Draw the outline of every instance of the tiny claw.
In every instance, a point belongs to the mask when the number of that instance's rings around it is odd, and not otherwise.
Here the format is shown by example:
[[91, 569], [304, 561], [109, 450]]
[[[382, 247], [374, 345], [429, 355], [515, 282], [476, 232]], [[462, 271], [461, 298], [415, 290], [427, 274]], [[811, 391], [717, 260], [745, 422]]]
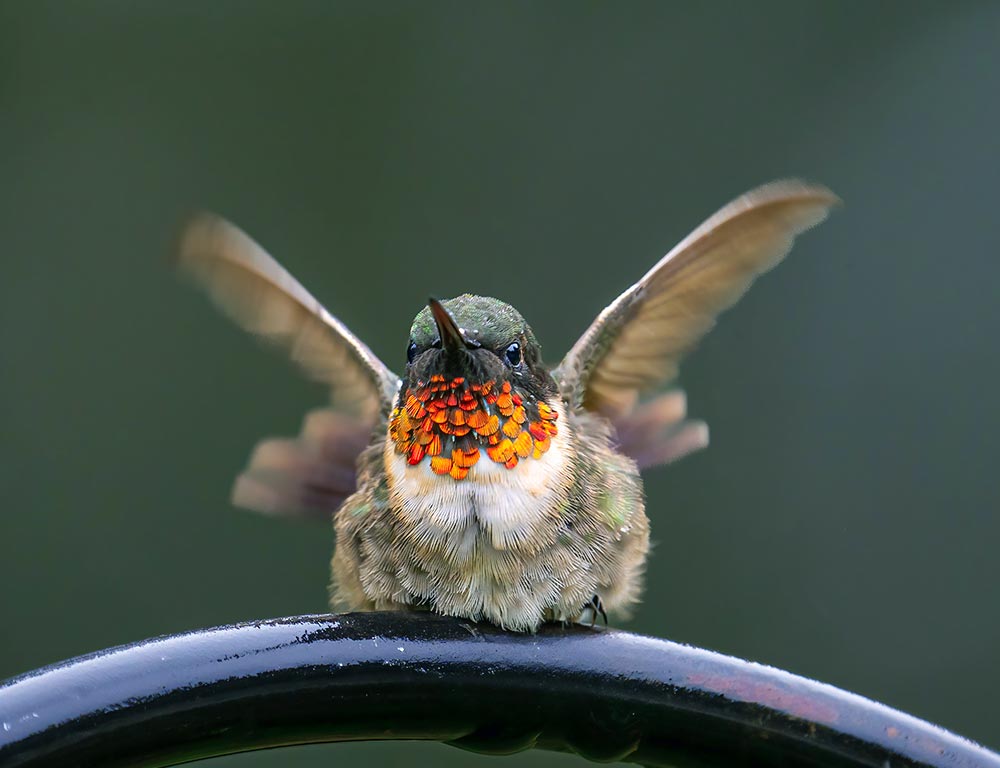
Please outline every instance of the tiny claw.
[[583, 608], [592, 610], [590, 626], [593, 629], [596, 625], [598, 615], [600, 615], [606, 628], [608, 625], [608, 618], [602, 602], [599, 596], [595, 594], [591, 599]]

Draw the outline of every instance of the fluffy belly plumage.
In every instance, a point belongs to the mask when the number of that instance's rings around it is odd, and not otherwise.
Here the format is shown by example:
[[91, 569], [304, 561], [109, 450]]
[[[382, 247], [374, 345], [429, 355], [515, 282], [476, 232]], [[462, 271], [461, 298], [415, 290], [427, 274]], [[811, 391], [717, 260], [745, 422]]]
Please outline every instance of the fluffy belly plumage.
[[533, 628], [541, 617], [572, 620], [592, 594], [591, 588], [571, 576], [580, 571], [580, 559], [564, 514], [574, 479], [565, 445], [570, 438], [567, 433], [541, 457], [522, 462], [512, 469], [486, 460], [473, 466], [467, 479], [457, 482], [447, 475], [435, 475], [425, 461], [412, 467], [403, 456], [388, 449], [385, 456], [391, 510], [396, 537], [409, 556], [398, 562], [400, 585], [418, 601], [425, 600], [444, 613], [487, 618], [510, 628]]

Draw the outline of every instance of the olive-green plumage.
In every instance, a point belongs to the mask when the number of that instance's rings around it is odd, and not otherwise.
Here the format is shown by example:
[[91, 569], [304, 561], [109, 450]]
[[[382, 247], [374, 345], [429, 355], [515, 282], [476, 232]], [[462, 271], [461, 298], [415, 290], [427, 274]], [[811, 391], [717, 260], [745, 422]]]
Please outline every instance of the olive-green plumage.
[[824, 219], [837, 198], [823, 188], [788, 180], [767, 185], [733, 201], [703, 223], [601, 313], [553, 371], [545, 367], [536, 337], [517, 310], [500, 300], [467, 294], [445, 302], [430, 301], [412, 322], [404, 376], [397, 376], [255, 243], [233, 226], [212, 216], [199, 217], [184, 231], [177, 262], [239, 323], [266, 341], [283, 347], [308, 375], [331, 386], [332, 407], [310, 412], [297, 439], [269, 439], [260, 443], [232, 490], [235, 504], [267, 513], [334, 517], [337, 543], [333, 561], [332, 604], [351, 610], [413, 608], [490, 622], [512, 630], [531, 631], [543, 621], [593, 619], [606, 610], [621, 614], [638, 600], [650, 538], [639, 470], [676, 459], [707, 444], [707, 427], [685, 420], [685, 400], [679, 389], [643, 399], [675, 378], [680, 360], [760, 274], [777, 264], [788, 252], [795, 236]]

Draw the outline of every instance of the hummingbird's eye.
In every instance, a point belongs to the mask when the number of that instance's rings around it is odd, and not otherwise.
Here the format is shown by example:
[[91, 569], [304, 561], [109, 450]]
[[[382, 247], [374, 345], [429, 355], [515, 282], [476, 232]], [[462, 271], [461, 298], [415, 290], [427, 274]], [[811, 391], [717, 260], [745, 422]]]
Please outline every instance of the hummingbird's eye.
[[520, 345], [516, 342], [509, 345], [505, 351], [504, 356], [507, 362], [513, 367], [520, 365], [523, 359]]
[[408, 364], [412, 364], [417, 354], [417, 347], [416, 343], [411, 341], [407, 349], [407, 360]]

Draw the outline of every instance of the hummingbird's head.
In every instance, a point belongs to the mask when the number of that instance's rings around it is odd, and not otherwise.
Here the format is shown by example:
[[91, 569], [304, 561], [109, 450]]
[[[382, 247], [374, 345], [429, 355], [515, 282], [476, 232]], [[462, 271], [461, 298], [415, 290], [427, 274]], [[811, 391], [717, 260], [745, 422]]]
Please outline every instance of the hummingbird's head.
[[508, 381], [527, 394], [545, 399], [555, 393], [555, 384], [541, 361], [540, 348], [531, 329], [516, 309], [497, 299], [467, 294], [441, 302], [432, 298], [416, 317], [411, 328], [407, 354], [407, 371], [410, 382], [428, 381], [437, 376], [450, 381], [456, 378], [463, 378], [470, 384], [502, 384]]
[[556, 384], [542, 362], [540, 348], [530, 328], [517, 310], [498, 299], [467, 294], [441, 302], [431, 298], [414, 320], [408, 345], [406, 374], [388, 428], [397, 452], [405, 454], [411, 466], [428, 459], [432, 471], [462, 480], [479, 458], [481, 448], [492, 461], [513, 469], [521, 458], [538, 458], [548, 450], [552, 437], [557, 434], [555, 403], [559, 395]]

